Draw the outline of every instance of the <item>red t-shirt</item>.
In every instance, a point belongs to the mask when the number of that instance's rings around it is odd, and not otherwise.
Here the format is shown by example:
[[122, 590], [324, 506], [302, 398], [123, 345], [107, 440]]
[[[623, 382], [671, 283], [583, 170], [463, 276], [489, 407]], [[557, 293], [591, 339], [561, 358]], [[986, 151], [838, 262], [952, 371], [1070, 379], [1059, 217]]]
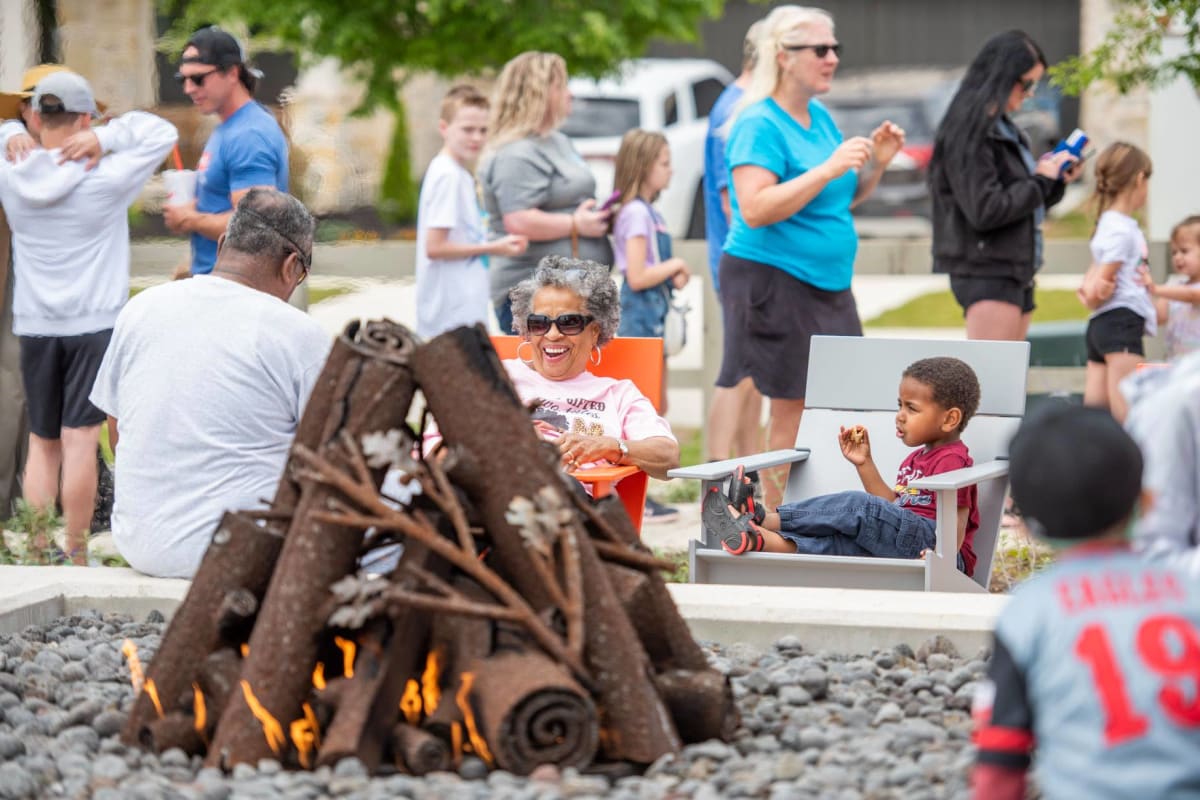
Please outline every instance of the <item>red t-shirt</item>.
[[[921, 478], [971, 466], [973, 462], [966, 445], [960, 440], [929, 449], [923, 448], [913, 451], [900, 465], [894, 489], [897, 494], [896, 503], [902, 507], [936, 522], [937, 496], [933, 490], [908, 489], [908, 484]], [[958, 490], [956, 506], [969, 508], [968, 522], [961, 551], [967, 576], [973, 575], [977, 557], [973, 549], [973, 537], [980, 524], [977, 498], [977, 487], [973, 485]]]

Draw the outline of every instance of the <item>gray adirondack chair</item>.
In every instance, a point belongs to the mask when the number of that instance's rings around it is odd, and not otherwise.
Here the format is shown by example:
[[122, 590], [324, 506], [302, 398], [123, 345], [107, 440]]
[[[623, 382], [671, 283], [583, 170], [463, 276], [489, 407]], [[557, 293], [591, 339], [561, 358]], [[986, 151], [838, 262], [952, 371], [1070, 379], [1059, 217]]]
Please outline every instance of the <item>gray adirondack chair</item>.
[[[950, 355], [969, 363], [978, 375], [982, 389], [980, 407], [962, 435], [975, 462], [972, 467], [924, 478], [909, 485], [938, 492], [936, 553], [923, 560], [757, 553], [734, 556], [722, 550], [720, 541], [705, 531], [689, 547], [690, 580], [696, 583], [864, 588], [965, 592], [987, 592], [1008, 482], [1007, 446], [1024, 413], [1029, 342], [923, 340], [814, 336], [811, 345], [805, 407], [794, 448], [672, 470], [670, 476], [702, 480], [704, 491], [727, 480], [740, 463], [749, 471], [791, 463], [790, 477], [783, 496], [785, 502], [862, 487], [853, 466], [842, 457], [836, 438], [839, 426], [861, 424], [869, 429], [874, 460], [888, 481], [910, 450], [894, 436], [897, 389], [904, 367], [921, 358]], [[981, 524], [973, 540], [978, 559], [973, 578], [956, 569], [956, 490], [976, 483]]]

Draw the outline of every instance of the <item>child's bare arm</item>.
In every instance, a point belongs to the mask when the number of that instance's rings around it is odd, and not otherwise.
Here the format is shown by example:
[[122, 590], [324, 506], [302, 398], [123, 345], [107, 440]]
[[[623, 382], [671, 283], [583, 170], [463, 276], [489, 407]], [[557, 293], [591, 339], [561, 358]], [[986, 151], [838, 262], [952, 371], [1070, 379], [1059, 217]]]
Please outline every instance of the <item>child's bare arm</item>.
[[1175, 284], [1165, 284], [1163, 285], [1153, 285], [1148, 287], [1151, 293], [1157, 300], [1168, 301], [1172, 300], [1184, 302], [1195, 305], [1200, 305], [1200, 284], [1179, 285]]

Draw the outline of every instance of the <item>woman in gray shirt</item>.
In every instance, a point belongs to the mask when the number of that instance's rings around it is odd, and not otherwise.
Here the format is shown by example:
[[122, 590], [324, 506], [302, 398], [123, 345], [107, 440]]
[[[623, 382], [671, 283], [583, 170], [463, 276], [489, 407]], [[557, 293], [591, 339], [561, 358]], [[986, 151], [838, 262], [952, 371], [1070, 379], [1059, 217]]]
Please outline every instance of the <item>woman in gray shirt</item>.
[[491, 236], [516, 234], [528, 237], [530, 246], [522, 256], [490, 258], [490, 293], [500, 327], [505, 334], [513, 331], [509, 292], [512, 287], [531, 275], [538, 261], [547, 254], [572, 256], [612, 265], [612, 253], [607, 237], [609, 212], [596, 209], [594, 176], [568, 138], [558, 130], [571, 108], [565, 61], [557, 54], [533, 51], [516, 56], [505, 65], [499, 77], [489, 123], [489, 141], [479, 173]]

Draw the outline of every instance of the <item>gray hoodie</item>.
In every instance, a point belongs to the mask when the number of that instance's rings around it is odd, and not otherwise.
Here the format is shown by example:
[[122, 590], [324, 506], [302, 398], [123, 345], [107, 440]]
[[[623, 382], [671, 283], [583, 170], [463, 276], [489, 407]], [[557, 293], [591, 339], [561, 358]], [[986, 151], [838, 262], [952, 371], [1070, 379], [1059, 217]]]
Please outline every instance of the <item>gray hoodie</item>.
[[[131, 112], [93, 129], [106, 155], [90, 172], [80, 161], [59, 164], [60, 151], [39, 149], [15, 164], [0, 158], [0, 198], [13, 232], [14, 294], [14, 333], [24, 336], [70, 336], [110, 329], [128, 297], [130, 254], [127, 212], [146, 182], [174, 145], [179, 135], [172, 124], [146, 112]], [[0, 149], [14, 133], [24, 132], [19, 123], [6, 123], [0, 127]]]
[[1145, 464], [1143, 485], [1154, 497], [1135, 527], [1134, 544], [1147, 557], [1169, 561], [1195, 575], [1200, 575], [1200, 351], [1181, 359], [1168, 368], [1147, 370], [1135, 373], [1122, 382], [1121, 388], [1131, 406], [1125, 427], [1141, 448]]

